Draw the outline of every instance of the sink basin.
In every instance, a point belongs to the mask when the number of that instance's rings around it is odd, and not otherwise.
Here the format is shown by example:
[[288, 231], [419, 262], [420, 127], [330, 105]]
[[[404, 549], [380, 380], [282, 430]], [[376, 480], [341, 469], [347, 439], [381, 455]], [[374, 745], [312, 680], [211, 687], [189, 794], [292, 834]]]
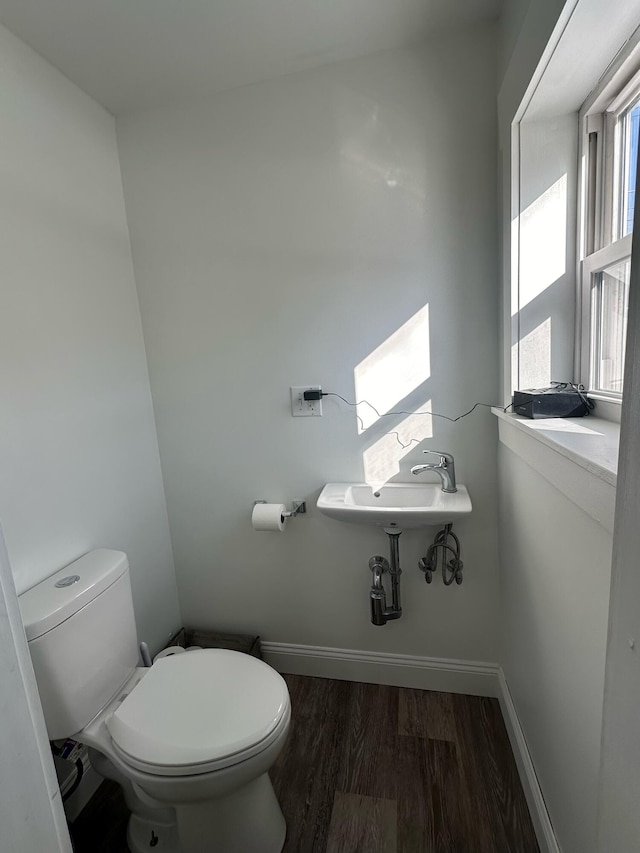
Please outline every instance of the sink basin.
[[443, 492], [439, 483], [390, 483], [376, 489], [366, 484], [330, 483], [325, 485], [317, 501], [317, 508], [330, 518], [346, 522], [369, 524], [398, 530], [433, 525], [442, 525], [469, 514], [472, 509], [471, 499], [465, 486], [459, 485], [456, 493]]

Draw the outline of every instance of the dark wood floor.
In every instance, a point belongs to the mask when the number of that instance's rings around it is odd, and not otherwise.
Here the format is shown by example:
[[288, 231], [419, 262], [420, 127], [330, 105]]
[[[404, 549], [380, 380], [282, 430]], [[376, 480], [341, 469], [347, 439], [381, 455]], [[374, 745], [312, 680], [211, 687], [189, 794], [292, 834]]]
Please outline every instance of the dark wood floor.
[[[492, 699], [287, 675], [292, 702], [292, 729], [287, 744], [270, 774], [289, 828], [284, 853], [539, 853], [497, 700]], [[118, 787], [106, 782], [72, 827], [76, 853], [125, 853], [126, 816]]]

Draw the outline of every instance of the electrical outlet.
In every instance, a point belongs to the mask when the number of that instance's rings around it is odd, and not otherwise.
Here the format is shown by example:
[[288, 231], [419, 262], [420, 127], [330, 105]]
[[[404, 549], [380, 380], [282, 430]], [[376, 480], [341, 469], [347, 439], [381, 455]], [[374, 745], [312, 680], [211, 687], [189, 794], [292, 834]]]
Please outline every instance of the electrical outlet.
[[293, 417], [322, 417], [322, 400], [314, 400], [310, 401], [304, 400], [303, 393], [309, 390], [318, 391], [322, 390], [320, 385], [307, 385], [305, 386], [290, 386], [291, 400], [291, 413]]

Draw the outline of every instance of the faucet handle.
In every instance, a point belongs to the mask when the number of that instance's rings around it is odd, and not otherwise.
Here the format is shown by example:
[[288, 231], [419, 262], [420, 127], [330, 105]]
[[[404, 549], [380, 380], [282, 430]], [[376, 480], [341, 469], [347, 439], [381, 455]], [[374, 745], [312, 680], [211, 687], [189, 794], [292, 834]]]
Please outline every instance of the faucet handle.
[[431, 454], [439, 456], [442, 464], [451, 464], [454, 462], [454, 458], [452, 454], [445, 452], [433, 450], [423, 450], [423, 454]]

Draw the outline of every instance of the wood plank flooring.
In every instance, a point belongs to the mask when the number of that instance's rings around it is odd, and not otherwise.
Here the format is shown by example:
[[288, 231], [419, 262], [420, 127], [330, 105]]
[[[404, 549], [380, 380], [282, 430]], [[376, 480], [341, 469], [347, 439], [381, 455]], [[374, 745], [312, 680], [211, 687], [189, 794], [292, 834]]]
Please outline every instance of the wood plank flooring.
[[[497, 700], [492, 699], [287, 675], [292, 704], [292, 729], [286, 745], [270, 774], [289, 830], [283, 853], [539, 853]], [[125, 853], [125, 814], [119, 789], [106, 782], [72, 827], [76, 853]]]

